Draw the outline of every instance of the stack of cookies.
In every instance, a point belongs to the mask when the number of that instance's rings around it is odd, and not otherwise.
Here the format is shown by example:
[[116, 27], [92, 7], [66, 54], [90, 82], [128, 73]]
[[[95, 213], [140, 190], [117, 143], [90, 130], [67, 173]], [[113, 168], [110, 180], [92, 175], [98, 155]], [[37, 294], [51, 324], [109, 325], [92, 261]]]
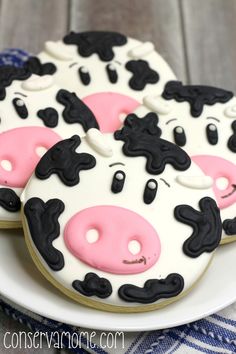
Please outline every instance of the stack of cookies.
[[114, 32], [72, 32], [59, 41], [45, 43], [44, 50], [36, 56], [30, 58], [23, 68], [3, 66], [0, 71], [0, 228], [23, 227], [27, 246], [34, 261], [41, 273], [57, 288], [71, 298], [82, 304], [99, 309], [116, 312], [137, 312], [154, 310], [165, 306], [188, 294], [207, 269], [219, 244], [236, 240], [236, 167], [234, 161], [236, 150], [236, 99], [231, 91], [200, 85], [184, 85], [178, 81], [169, 66], [155, 50], [153, 43], [139, 41]]

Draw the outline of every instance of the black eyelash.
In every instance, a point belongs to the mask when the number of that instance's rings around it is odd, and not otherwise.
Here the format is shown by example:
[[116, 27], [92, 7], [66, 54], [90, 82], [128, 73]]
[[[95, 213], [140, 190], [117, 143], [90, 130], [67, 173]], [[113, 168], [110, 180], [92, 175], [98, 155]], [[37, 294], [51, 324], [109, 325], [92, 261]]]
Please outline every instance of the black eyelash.
[[109, 64], [106, 67], [106, 69], [108, 76], [110, 82], [112, 83], [116, 83], [118, 79], [118, 77], [116, 69], [111, 69], [111, 66], [113, 65]]
[[[111, 188], [112, 192], [115, 193], [120, 193], [123, 189], [125, 181], [126, 176], [124, 172], [120, 170], [116, 171], [113, 177]], [[118, 174], [122, 175], [122, 179], [117, 177], [120, 175]]]
[[[25, 119], [28, 117], [28, 111], [26, 105], [25, 105], [23, 100], [18, 98], [14, 98], [12, 102], [15, 109], [20, 118]], [[20, 102], [20, 106], [19, 104]]]
[[218, 141], [218, 131], [216, 125], [211, 123], [212, 124], [208, 124], [206, 128], [206, 132], [208, 141], [211, 145], [216, 145]]
[[[175, 127], [173, 133], [174, 131], [174, 137], [175, 143], [179, 146], [184, 146], [186, 143], [186, 137], [184, 129], [180, 126], [176, 126], [178, 127]], [[181, 129], [181, 130], [183, 131], [179, 132], [177, 131]]]
[[89, 72], [83, 72], [84, 67], [80, 67], [79, 70], [79, 74], [81, 81], [84, 85], [89, 85], [89, 84], [91, 80], [91, 78]]
[[[151, 204], [154, 200], [155, 199], [158, 187], [158, 184], [156, 180], [152, 179], [151, 179], [147, 181], [144, 192], [143, 199], [145, 204]], [[150, 188], [149, 183], [154, 183], [155, 185], [155, 187], [154, 188]]]

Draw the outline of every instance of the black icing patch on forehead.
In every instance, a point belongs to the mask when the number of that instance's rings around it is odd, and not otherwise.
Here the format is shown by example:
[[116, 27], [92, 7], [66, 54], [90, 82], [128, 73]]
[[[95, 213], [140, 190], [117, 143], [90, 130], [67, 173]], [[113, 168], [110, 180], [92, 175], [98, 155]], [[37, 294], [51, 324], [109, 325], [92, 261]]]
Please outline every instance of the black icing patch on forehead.
[[12, 66], [0, 66], [0, 100], [4, 100], [6, 96], [6, 87], [10, 86], [14, 80], [25, 80], [31, 76], [31, 73], [24, 68], [19, 68]]
[[85, 296], [96, 296], [100, 298], [106, 298], [110, 296], [112, 292], [112, 287], [110, 281], [105, 278], [100, 277], [96, 274], [91, 272], [86, 274], [84, 279], [83, 281], [77, 280], [73, 281], [72, 285], [75, 290], [79, 292]]
[[200, 211], [196, 210], [188, 205], [180, 205], [175, 208], [174, 212], [175, 218], [179, 221], [192, 227], [193, 231], [190, 237], [184, 242], [183, 249], [184, 253], [188, 256], [192, 258], [199, 257], [202, 253], [207, 252], [213, 252], [219, 244], [221, 239], [222, 229], [222, 225], [220, 215], [220, 211], [216, 204], [214, 200], [208, 197], [206, 197], [201, 199], [199, 203]]
[[178, 102], [182, 102], [187, 101], [190, 105], [191, 109], [191, 113], [193, 117], [199, 117], [203, 111], [204, 105], [213, 105], [216, 103], [225, 103], [229, 101], [233, 97], [233, 93], [231, 91], [227, 91], [223, 89], [218, 88], [209, 86], [197, 85], [184, 85], [179, 81], [169, 81], [166, 85], [164, 90], [162, 94], [162, 97], [168, 100], [173, 99]]
[[20, 210], [21, 206], [20, 198], [17, 195], [12, 189], [6, 188], [0, 188], [0, 206], [6, 210], [10, 212], [16, 212]]
[[228, 147], [231, 151], [235, 153], [236, 151], [236, 121], [235, 119], [232, 123], [231, 127], [233, 131], [233, 133], [230, 137], [228, 141]]
[[189, 168], [191, 161], [186, 152], [176, 145], [160, 138], [161, 132], [160, 128], [157, 126], [158, 122], [158, 116], [154, 113], [148, 113], [144, 118], [139, 118], [134, 114], [128, 115], [124, 123], [124, 127], [120, 130], [115, 132], [114, 135], [115, 139], [124, 141], [123, 152], [126, 156], [143, 156], [147, 158], [146, 169], [148, 173], [157, 175], [164, 171], [166, 164], [170, 164], [177, 170], [183, 171]]
[[64, 266], [64, 258], [62, 253], [52, 245], [54, 240], [59, 237], [60, 233], [60, 225], [58, 219], [60, 215], [64, 210], [64, 204], [61, 200], [57, 199], [53, 199], [49, 200], [45, 203], [39, 198], [30, 198], [26, 203], [24, 207], [24, 212], [27, 219], [28, 225], [30, 231], [30, 235], [38, 251], [41, 255], [45, 261], [52, 270], [57, 271], [61, 270]]
[[152, 303], [157, 301], [163, 298], [170, 298], [176, 296], [181, 293], [184, 287], [184, 279], [180, 274], [176, 273], [171, 273], [164, 279], [150, 279], [146, 281], [143, 287], [139, 287], [131, 284], [125, 284], [120, 287], [118, 291], [118, 294], [121, 299], [127, 302], [136, 302], [146, 304]]
[[65, 106], [65, 108], [62, 115], [65, 121], [70, 124], [76, 123], [81, 124], [85, 132], [86, 132], [91, 128], [95, 128], [99, 129], [99, 126], [95, 117], [93, 113], [88, 107], [88, 106], [83, 103], [77, 96], [76, 94], [63, 89], [62, 89], [57, 92], [56, 100], [60, 103]]
[[129, 86], [133, 89], [139, 91], [143, 90], [147, 84], [154, 84], [158, 82], [159, 81], [159, 77], [158, 73], [149, 67], [149, 63], [147, 61], [141, 60], [132, 60], [127, 62], [125, 67], [128, 71], [132, 72], [133, 76], [131, 78], [129, 82]]
[[79, 174], [81, 170], [87, 170], [93, 168], [96, 164], [96, 159], [91, 155], [87, 153], [78, 153], [75, 151], [80, 144], [81, 140], [79, 136], [75, 135], [69, 139], [63, 140], [56, 144], [49, 150], [45, 153], [39, 162], [36, 168], [35, 173], [38, 178], [43, 180], [49, 178], [53, 174], [57, 174], [63, 183], [68, 186], [74, 186], [80, 183], [80, 178]]
[[41, 63], [40, 59], [36, 57], [30, 57], [26, 62], [24, 66], [26, 69], [27, 70], [32, 73], [40, 76], [47, 75], [53, 75], [57, 70], [56, 66], [52, 63], [51, 62], [45, 63]]
[[63, 40], [65, 44], [73, 44], [78, 46], [78, 53], [83, 57], [88, 57], [95, 53], [98, 54], [99, 58], [103, 61], [111, 61], [114, 57], [113, 47], [125, 45], [127, 43], [127, 39], [124, 35], [114, 32], [92, 31], [94, 32], [86, 32], [78, 33], [72, 32], [65, 36]]

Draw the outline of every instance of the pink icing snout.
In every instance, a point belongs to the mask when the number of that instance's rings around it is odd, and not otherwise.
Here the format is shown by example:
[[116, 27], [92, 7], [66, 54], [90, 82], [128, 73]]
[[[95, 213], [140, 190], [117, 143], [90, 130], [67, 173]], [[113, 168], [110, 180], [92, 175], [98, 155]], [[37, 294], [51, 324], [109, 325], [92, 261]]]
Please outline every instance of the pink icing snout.
[[157, 262], [160, 255], [161, 249], [160, 241], [158, 235], [152, 225], [141, 216], [134, 212], [121, 207], [111, 206], [98, 206], [85, 209], [74, 215], [68, 222], [65, 228], [64, 235], [65, 244], [72, 254], [80, 260], [94, 268], [107, 272], [115, 274], [133, 274], [142, 272], [148, 269]]
[[[199, 166], [205, 174], [210, 176], [214, 179], [213, 191], [214, 191], [219, 208], [222, 209], [226, 208], [230, 206], [236, 202], [236, 165], [228, 160], [219, 157], [204, 155], [199, 155], [191, 157], [194, 162], [199, 165]], [[218, 185], [219, 179], [225, 178], [225, 185], [220, 189]]]
[[140, 104], [140, 103], [132, 98], [125, 95], [114, 93], [109, 92], [107, 93], [98, 93], [87, 96], [83, 98], [83, 102], [91, 109], [95, 116], [99, 124], [100, 128], [102, 132], [113, 132], [121, 127], [122, 124], [121, 115], [125, 116], [130, 113], [134, 111]]
[[5, 186], [23, 188], [26, 184], [40, 158], [43, 153], [56, 143], [61, 140], [60, 136], [48, 128], [38, 127], [26, 127], [24, 128], [18, 128], [7, 131], [0, 134], [0, 184]]

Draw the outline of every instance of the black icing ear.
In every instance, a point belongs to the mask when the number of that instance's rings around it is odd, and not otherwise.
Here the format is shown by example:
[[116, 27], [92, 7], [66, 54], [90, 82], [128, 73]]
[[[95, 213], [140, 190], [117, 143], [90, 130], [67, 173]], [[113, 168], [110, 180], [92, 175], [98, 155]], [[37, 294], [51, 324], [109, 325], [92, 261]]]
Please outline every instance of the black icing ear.
[[120, 131], [116, 131], [114, 134], [115, 139], [124, 141], [123, 152], [126, 156], [143, 156], [147, 158], [146, 169], [150, 174], [159, 174], [164, 171], [166, 164], [171, 164], [176, 170], [185, 170], [190, 167], [191, 161], [186, 152], [176, 145], [160, 138], [161, 132], [160, 128], [157, 126], [158, 122], [158, 116], [154, 113], [148, 113], [144, 118], [139, 118], [134, 114], [128, 115], [124, 123], [124, 127]]
[[103, 61], [111, 61], [114, 57], [113, 47], [117, 46], [121, 46], [127, 43], [127, 39], [124, 35], [114, 32], [109, 32], [95, 31], [93, 32], [86, 32], [78, 33], [72, 32], [65, 36], [63, 40], [65, 44], [72, 44], [77, 45], [78, 49], [78, 53], [83, 57], [88, 57], [95, 53], [98, 54], [99, 58]]
[[51, 199], [45, 203], [39, 198], [32, 198], [27, 201], [24, 207], [24, 212], [27, 219], [28, 225], [30, 232], [31, 237], [37, 249], [45, 261], [52, 270], [57, 271], [61, 270], [64, 266], [64, 258], [62, 253], [57, 249], [52, 244], [55, 239], [59, 237], [60, 233], [60, 225], [58, 221], [59, 216], [64, 210], [64, 204], [61, 200], [57, 199]]
[[91, 128], [95, 128], [99, 129], [99, 126], [93, 113], [76, 95], [76, 94], [63, 89], [62, 89], [58, 91], [56, 98], [58, 102], [65, 106], [65, 108], [63, 112], [63, 117], [67, 123], [71, 124], [76, 123], [77, 123], [81, 124], [85, 132], [86, 132]]
[[209, 86], [197, 85], [184, 85], [179, 81], [169, 81], [166, 85], [164, 90], [162, 94], [163, 98], [168, 100], [173, 99], [178, 102], [182, 102], [186, 101], [189, 102], [191, 109], [191, 113], [193, 117], [199, 117], [203, 111], [204, 105], [213, 105], [216, 103], [225, 103], [229, 101], [233, 97], [233, 93], [230, 91], [226, 91], [226, 90]]
[[53, 75], [57, 70], [56, 66], [52, 63], [41, 63], [40, 59], [36, 57], [30, 57], [26, 62], [24, 66], [26, 70], [27, 70], [32, 73], [40, 76], [47, 75]]
[[84, 279], [83, 281], [77, 280], [73, 281], [72, 285], [75, 290], [86, 296], [96, 296], [100, 298], [106, 298], [110, 296], [112, 292], [112, 287], [110, 282], [106, 278], [102, 278], [100, 277], [96, 274], [91, 272], [86, 274]]
[[30, 74], [32, 73], [28, 72], [25, 68], [18, 68], [13, 66], [9, 66], [8, 65], [4, 66], [0, 66], [0, 100], [4, 100], [6, 96], [6, 90], [5, 88], [11, 85], [14, 80], [25, 80], [32, 75]]
[[230, 236], [232, 235], [236, 235], [236, 217], [232, 219], [227, 219], [223, 221], [223, 228], [226, 234], [226, 235]]
[[143, 287], [139, 287], [131, 284], [125, 284], [120, 287], [118, 291], [118, 294], [121, 299], [127, 302], [135, 302], [147, 304], [152, 303], [162, 298], [170, 298], [176, 296], [181, 293], [184, 287], [184, 281], [183, 277], [179, 274], [175, 273], [171, 273], [164, 279], [151, 279], [146, 281]]
[[235, 153], [236, 151], [236, 120], [234, 120], [231, 126], [233, 131], [233, 135], [229, 138], [228, 143], [228, 147], [231, 151]]
[[87, 170], [92, 168], [96, 165], [96, 161], [94, 157], [87, 153], [78, 153], [74, 150], [80, 145], [81, 141], [79, 136], [75, 135], [68, 139], [61, 141], [56, 144], [49, 150], [45, 153], [39, 162], [36, 168], [35, 173], [38, 178], [43, 180], [49, 178], [53, 173], [57, 174], [63, 183], [68, 186], [75, 186], [80, 182], [80, 178], [79, 174], [81, 170]]
[[201, 199], [199, 203], [200, 211], [195, 210], [191, 206], [187, 205], [180, 205], [175, 208], [174, 212], [175, 218], [179, 221], [192, 227], [193, 231], [192, 235], [184, 242], [183, 249], [184, 253], [188, 256], [192, 258], [199, 257], [202, 253], [207, 252], [213, 252], [219, 244], [221, 239], [222, 229], [222, 225], [220, 215], [220, 211], [216, 204], [214, 200], [208, 197], [206, 197]]
[[126, 63], [126, 69], [132, 72], [133, 76], [131, 78], [129, 82], [129, 86], [133, 89], [139, 91], [144, 89], [147, 84], [153, 84], [158, 82], [159, 81], [159, 77], [158, 73], [149, 67], [149, 63], [147, 61], [141, 60], [131, 60]]

